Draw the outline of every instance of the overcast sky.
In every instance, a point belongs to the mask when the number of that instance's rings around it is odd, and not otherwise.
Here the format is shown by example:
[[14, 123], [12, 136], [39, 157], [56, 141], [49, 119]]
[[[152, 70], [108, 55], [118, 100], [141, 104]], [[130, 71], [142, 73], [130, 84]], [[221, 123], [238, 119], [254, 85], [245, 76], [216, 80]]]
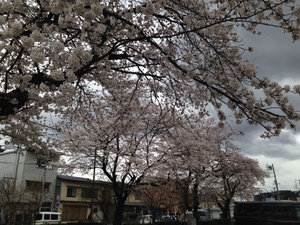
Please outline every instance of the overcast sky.
[[[252, 126], [244, 124], [237, 127], [247, 133], [243, 137], [239, 136], [235, 137], [236, 144], [242, 148], [245, 155], [258, 160], [261, 166], [266, 168], [266, 164], [274, 165], [277, 179], [279, 186], [279, 190], [300, 190], [300, 122], [296, 131], [292, 130], [284, 130], [279, 137], [266, 140], [259, 137], [263, 132], [262, 128], [258, 126]], [[277, 30], [273, 28], [259, 28], [263, 35], [257, 36], [247, 33], [242, 33], [243, 42], [254, 48], [254, 52], [246, 55], [254, 64], [258, 66], [260, 76], [267, 76], [271, 79], [276, 81], [283, 85], [288, 84], [292, 85], [296, 84], [300, 84], [300, 41], [294, 43], [290, 34], [285, 33], [281, 30]], [[273, 172], [271, 172], [271, 177], [266, 179], [266, 183], [263, 189], [269, 191], [275, 188]], [[295, 96], [289, 100], [294, 104], [295, 109], [300, 111], [300, 96]]]

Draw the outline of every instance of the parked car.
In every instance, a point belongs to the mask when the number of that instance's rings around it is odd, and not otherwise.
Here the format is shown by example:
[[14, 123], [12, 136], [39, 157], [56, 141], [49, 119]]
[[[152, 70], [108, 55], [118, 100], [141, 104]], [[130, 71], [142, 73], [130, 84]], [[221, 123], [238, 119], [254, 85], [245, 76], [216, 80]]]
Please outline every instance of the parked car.
[[62, 224], [61, 219], [61, 213], [55, 212], [40, 212], [35, 215], [35, 225], [52, 224]]
[[203, 209], [199, 209], [201, 210], [198, 210], [198, 214], [200, 218], [200, 220], [201, 220], [205, 221], [209, 219], [209, 216], [207, 211]]
[[152, 219], [152, 215], [143, 215], [140, 221], [140, 224], [149, 224], [153, 222]]
[[173, 219], [171, 215], [163, 215], [162, 217], [161, 215], [160, 221], [168, 221], [172, 220], [173, 222]]
[[[209, 215], [207, 211], [208, 210], [202, 209], [198, 209], [197, 213], [199, 217], [200, 220], [205, 221], [209, 220]], [[193, 211], [186, 211], [186, 220], [192, 219], [193, 217]]]
[[178, 221], [179, 219], [179, 215], [175, 212], [169, 212], [161, 216], [160, 221]]

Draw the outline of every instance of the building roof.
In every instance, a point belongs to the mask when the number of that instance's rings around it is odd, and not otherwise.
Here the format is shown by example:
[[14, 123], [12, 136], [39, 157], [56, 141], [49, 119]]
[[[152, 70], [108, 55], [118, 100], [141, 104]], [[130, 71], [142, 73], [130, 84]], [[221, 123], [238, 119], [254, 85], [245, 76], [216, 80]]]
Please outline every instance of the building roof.
[[8, 150], [2, 151], [1, 150], [0, 155], [15, 154], [16, 154], [17, 150], [13, 149], [15, 150]]
[[63, 180], [73, 181], [82, 182], [92, 182], [92, 180], [88, 178], [80, 177], [71, 176], [65, 175], [57, 175], [57, 178]]
[[[93, 182], [93, 180], [89, 178], [80, 177], [65, 175], [57, 175], [57, 178], [63, 180], [69, 181], [80, 182]], [[95, 180], [95, 183], [107, 184], [111, 184], [111, 182], [107, 182], [103, 181]]]

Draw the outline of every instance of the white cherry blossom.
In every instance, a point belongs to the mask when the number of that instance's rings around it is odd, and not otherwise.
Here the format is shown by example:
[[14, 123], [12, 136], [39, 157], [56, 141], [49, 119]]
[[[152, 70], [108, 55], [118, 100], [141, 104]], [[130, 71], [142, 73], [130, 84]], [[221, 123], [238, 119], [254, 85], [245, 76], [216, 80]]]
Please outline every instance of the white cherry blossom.
[[[52, 110], [62, 115], [68, 107], [80, 104], [85, 95], [97, 95], [97, 91], [104, 89], [112, 91], [117, 81], [136, 81], [123, 84], [140, 86], [154, 95], [156, 100], [175, 103], [177, 108], [198, 107], [200, 102], [213, 105], [219, 116], [220, 124], [226, 124], [228, 114], [224, 113], [224, 104], [229, 103], [232, 114], [237, 116], [237, 123], [246, 121], [263, 126], [266, 130], [265, 137], [277, 135], [283, 127], [282, 122], [295, 128], [295, 123], [299, 118], [297, 110], [290, 107], [285, 95], [300, 93], [297, 84], [289, 89], [276, 85], [267, 78], [260, 78], [256, 76], [258, 69], [249, 61], [243, 58], [243, 53], [253, 50], [245, 46], [239, 35], [239, 29], [244, 29], [256, 35], [257, 25], [264, 25], [287, 32], [296, 42], [299, 38], [299, 7], [293, 0], [250, 0], [244, 1], [220, 0], [196, 1], [191, 0], [173, 1], [153, 0], [135, 1], [91, 1], [79, 0], [73, 1], [39, 0], [2, 0], [0, 4], [0, 85], [0, 116], [2, 124], [10, 126], [14, 118], [25, 119], [24, 124], [29, 123], [28, 117], [32, 116], [38, 118], [41, 112]], [[255, 90], [265, 95], [258, 99]], [[268, 104], [261, 103], [261, 99], [267, 99]], [[10, 136], [6, 130], [2, 132]], [[46, 102], [43, 96], [48, 96]]]

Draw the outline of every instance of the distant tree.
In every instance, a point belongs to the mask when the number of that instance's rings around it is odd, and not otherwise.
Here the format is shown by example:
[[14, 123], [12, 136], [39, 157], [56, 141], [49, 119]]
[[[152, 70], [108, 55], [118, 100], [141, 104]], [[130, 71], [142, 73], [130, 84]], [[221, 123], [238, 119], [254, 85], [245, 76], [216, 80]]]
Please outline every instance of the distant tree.
[[0, 203], [1, 209], [3, 214], [1, 215], [2, 217], [4, 213], [4, 217], [1, 218], [1, 223], [3, 222], [6, 224], [10, 225], [14, 225], [15, 224], [16, 216], [17, 210], [16, 212], [17, 205], [21, 200], [23, 196], [22, 195], [20, 190], [16, 188], [15, 184], [13, 180], [14, 179], [2, 179], [0, 183], [0, 198], [1, 202]]
[[286, 92], [300, 93], [300, 85], [282, 87], [266, 77], [261, 78], [257, 76], [257, 68], [250, 62], [242, 57], [243, 53], [253, 50], [251, 46], [246, 46], [239, 37], [237, 29], [244, 29], [252, 33], [257, 33], [256, 26], [263, 25], [281, 29], [292, 34], [293, 40], [299, 40], [300, 9], [293, 0], [248, 0], [234, 1], [230, 0], [202, 1], [191, 0], [171, 1], [103, 1], [79, 0], [75, 1], [31, 0], [1, 0], [0, 5], [0, 109], [1, 131], [5, 136], [15, 136], [14, 129], [17, 120], [23, 129], [21, 141], [27, 144], [34, 143], [31, 138], [46, 144], [39, 133], [43, 133], [45, 126], [43, 112], [51, 112], [55, 114], [65, 113], [66, 107], [81, 103], [83, 95], [112, 87], [115, 81], [122, 81], [126, 78], [135, 81], [123, 85], [143, 86], [161, 99], [165, 96], [171, 97], [178, 106], [196, 107], [200, 104], [211, 103], [217, 112], [222, 126], [227, 118], [222, 106], [226, 105], [232, 112], [238, 124], [245, 120], [251, 124], [260, 124], [266, 129], [266, 136], [278, 135], [287, 123], [294, 129], [294, 120], [299, 120], [299, 115], [289, 103]]
[[162, 182], [157, 179], [153, 179], [153, 181], [145, 184], [141, 184], [138, 189], [141, 193], [142, 201], [146, 206], [150, 210], [153, 217], [153, 222], [155, 222], [157, 218], [157, 212], [161, 213], [166, 212], [178, 212], [182, 207], [181, 190], [177, 190], [177, 186], [175, 181], [164, 181]]
[[297, 197], [298, 197], [297, 193], [293, 192], [295, 191], [287, 190], [280, 190], [279, 192], [280, 200], [288, 200], [297, 201]]
[[[268, 201], [269, 198], [272, 198], [278, 200], [278, 193], [276, 192], [267, 192], [260, 190], [258, 190], [258, 194], [255, 195], [254, 198], [257, 201]], [[297, 201], [299, 194], [297, 192], [289, 190], [280, 190], [279, 192], [280, 200], [286, 200]]]
[[169, 142], [176, 150], [167, 163], [171, 169], [171, 173], [180, 184], [184, 192], [183, 197], [185, 208], [187, 210], [193, 210], [195, 219], [199, 220], [200, 219], [197, 213], [200, 202], [203, 201], [200, 197], [205, 180], [211, 177], [214, 172], [213, 169], [221, 148], [226, 148], [234, 153], [240, 149], [232, 143], [232, 133], [226, 131], [226, 129], [218, 127], [217, 122], [211, 118], [201, 118], [191, 115], [189, 117], [185, 117], [178, 119], [180, 125], [170, 129], [168, 139]]
[[142, 196], [142, 201], [149, 210], [151, 211], [152, 217], [153, 222], [156, 222], [157, 218], [157, 212], [159, 212], [161, 208], [162, 202], [167, 200], [163, 196], [165, 192], [162, 193], [160, 188], [156, 186], [147, 185], [143, 185], [138, 188]]
[[[169, 141], [178, 149], [174, 154], [172, 159], [168, 160], [168, 164], [173, 165], [174, 176], [181, 182], [182, 186], [185, 191], [186, 209], [193, 210], [195, 219], [199, 219], [197, 213], [200, 201], [213, 200], [221, 209], [225, 218], [230, 218], [230, 204], [233, 197], [238, 194], [243, 193], [243, 198], [247, 198], [257, 191], [255, 185], [259, 182], [264, 183], [264, 179], [268, 174], [260, 168], [257, 161], [242, 155], [240, 148], [233, 143], [232, 133], [223, 128], [218, 127], [215, 120], [211, 119], [206, 119], [191, 116], [186, 120], [184, 118], [179, 119], [181, 125], [170, 129], [170, 137]], [[188, 195], [192, 196], [192, 200], [188, 200]]]
[[25, 187], [24, 185], [16, 186], [14, 180], [9, 178], [5, 178], [0, 181], [0, 207], [4, 216], [1, 220], [0, 224], [14, 225], [17, 224], [30, 224], [33, 222], [32, 219], [34, 214], [39, 211], [46, 194], [41, 190], [41, 185], [32, 185], [29, 187]]
[[279, 196], [279, 200], [284, 200], [297, 201], [298, 194], [296, 192], [289, 190], [279, 190], [279, 193], [277, 193], [277, 191], [272, 192], [275, 199], [276, 199], [277, 201]]
[[259, 183], [264, 184], [264, 180], [269, 174], [259, 166], [258, 161], [247, 157], [238, 152], [228, 152], [220, 151], [218, 156], [216, 159], [214, 167], [212, 170], [212, 176], [205, 180], [205, 185], [203, 189], [206, 194], [211, 197], [220, 208], [222, 210], [223, 218], [230, 218], [230, 205], [232, 202], [233, 197], [242, 195], [242, 199], [251, 199], [258, 189], [256, 186]]

